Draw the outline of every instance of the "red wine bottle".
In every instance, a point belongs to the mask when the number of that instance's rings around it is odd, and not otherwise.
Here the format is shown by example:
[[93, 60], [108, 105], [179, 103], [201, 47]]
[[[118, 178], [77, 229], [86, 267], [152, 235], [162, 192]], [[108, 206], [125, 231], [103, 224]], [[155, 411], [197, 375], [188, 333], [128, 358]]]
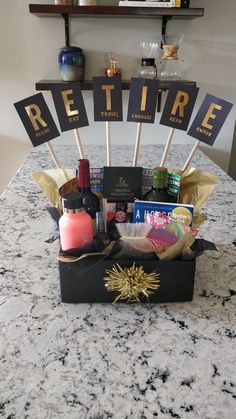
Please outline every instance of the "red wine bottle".
[[85, 159], [80, 159], [78, 163], [78, 174], [79, 178], [78, 185], [78, 189], [81, 195], [83, 206], [85, 207], [86, 211], [92, 218], [93, 219], [95, 219], [96, 215], [96, 213], [100, 211], [100, 202], [98, 197], [91, 190], [90, 183], [89, 160]]
[[147, 201], [160, 202], [169, 202], [173, 203], [176, 202], [176, 198], [168, 194], [167, 189], [167, 178], [168, 172], [166, 168], [161, 167], [157, 167], [153, 169], [153, 176], [152, 189], [146, 193], [143, 199]]

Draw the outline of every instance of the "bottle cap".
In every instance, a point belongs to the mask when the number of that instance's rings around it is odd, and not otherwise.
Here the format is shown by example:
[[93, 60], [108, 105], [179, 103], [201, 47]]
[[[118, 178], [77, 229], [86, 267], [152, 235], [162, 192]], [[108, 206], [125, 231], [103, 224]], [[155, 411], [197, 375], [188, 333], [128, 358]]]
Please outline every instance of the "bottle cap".
[[62, 198], [63, 208], [66, 209], [70, 209], [74, 210], [78, 209], [83, 208], [83, 204], [81, 196], [81, 194], [77, 192], [66, 193]]
[[161, 188], [161, 189], [166, 187], [167, 181], [167, 175], [168, 173], [167, 168], [163, 167], [155, 167], [153, 170], [153, 187]]

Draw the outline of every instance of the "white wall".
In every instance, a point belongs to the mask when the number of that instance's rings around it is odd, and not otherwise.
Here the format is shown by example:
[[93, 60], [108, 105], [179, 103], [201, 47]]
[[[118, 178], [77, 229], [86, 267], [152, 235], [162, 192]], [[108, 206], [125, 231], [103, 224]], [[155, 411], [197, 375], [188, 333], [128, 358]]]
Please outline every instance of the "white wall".
[[[3, 156], [2, 140], [8, 141], [10, 146], [12, 141], [29, 144], [25, 131], [13, 107], [13, 103], [35, 93], [34, 82], [43, 78], [59, 78], [57, 56], [60, 47], [64, 46], [64, 33], [63, 20], [59, 18], [38, 18], [28, 12], [28, 0], [10, 0], [1, 2], [0, 13], [0, 86], [1, 90], [0, 101], [0, 151]], [[168, 25], [168, 33], [184, 33], [184, 39], [180, 56], [185, 60], [182, 65], [184, 78], [196, 80], [200, 90], [196, 110], [207, 92], [235, 103], [236, 93], [235, 71], [236, 67], [236, 28], [235, 24], [236, 8], [236, 0], [219, 0], [191, 0], [192, 7], [205, 7], [205, 16], [192, 20], [172, 20]], [[107, 19], [80, 19], [72, 18], [71, 23], [71, 44], [80, 46], [84, 49], [87, 61], [86, 68], [86, 79], [96, 75], [103, 75], [103, 70], [107, 65], [107, 53], [112, 50], [119, 58], [119, 63], [123, 70], [123, 78], [127, 79], [136, 74], [139, 52], [139, 42], [143, 40], [160, 41], [161, 20]], [[204, 145], [204, 149], [223, 169], [228, 170], [236, 111], [234, 107], [213, 148]], [[84, 143], [105, 144], [104, 124], [93, 122], [92, 92], [84, 92], [84, 98], [91, 126], [81, 129], [81, 136]], [[112, 123], [113, 143], [134, 144], [136, 128], [135, 123]], [[164, 143], [169, 129], [158, 124], [160, 116], [158, 115], [154, 126], [145, 125], [143, 129], [142, 144]], [[178, 132], [175, 136], [174, 143], [194, 142], [184, 132]], [[73, 142], [73, 133], [67, 132], [54, 142]], [[55, 115], [50, 93], [45, 91], [44, 95], [54, 115]], [[128, 92], [124, 92], [124, 118], [126, 115]], [[112, 0], [100, 0], [100, 4], [112, 4]], [[44, 3], [45, 0], [31, 0], [32, 3]]]

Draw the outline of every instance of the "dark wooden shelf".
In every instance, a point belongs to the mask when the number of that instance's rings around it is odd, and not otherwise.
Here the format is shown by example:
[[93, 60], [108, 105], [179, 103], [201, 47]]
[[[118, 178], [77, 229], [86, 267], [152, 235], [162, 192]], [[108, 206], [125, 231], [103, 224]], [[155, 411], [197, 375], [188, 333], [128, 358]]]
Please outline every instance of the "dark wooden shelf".
[[184, 19], [193, 19], [204, 15], [204, 8], [168, 8], [146, 7], [130, 7], [108, 6], [66, 6], [60, 5], [38, 4], [29, 4], [29, 12], [39, 17], [58, 17], [66, 14], [70, 16], [88, 18], [92, 17], [115, 18], [123, 17], [134, 18], [161, 18], [165, 16]]
[[[41, 80], [37, 82], [36, 82], [35, 86], [37, 91], [44, 91], [51, 90], [55, 85], [59, 84], [63, 84], [66, 86], [67, 82], [66, 82], [59, 80], [48, 80], [44, 79], [46, 80]], [[81, 89], [84, 90], [92, 90], [93, 88], [93, 84], [92, 80], [87, 80], [83, 82], [81, 82]], [[171, 81], [160, 81], [159, 88], [161, 90], [168, 90], [170, 87]], [[122, 83], [122, 89], [125, 90], [129, 90], [130, 84], [130, 80], [123, 80]], [[180, 80], [182, 82], [189, 85], [196, 86], [196, 81]]]

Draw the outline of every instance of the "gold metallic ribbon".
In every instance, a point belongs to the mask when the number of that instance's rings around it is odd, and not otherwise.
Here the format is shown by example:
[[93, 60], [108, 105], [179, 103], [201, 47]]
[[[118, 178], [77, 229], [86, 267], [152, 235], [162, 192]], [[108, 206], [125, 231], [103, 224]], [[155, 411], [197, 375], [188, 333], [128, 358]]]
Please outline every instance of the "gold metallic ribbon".
[[129, 302], [140, 302], [140, 298], [142, 295], [147, 298], [155, 292], [159, 287], [159, 277], [160, 275], [155, 272], [147, 273], [144, 270], [143, 266], [135, 266], [135, 262], [131, 267], [125, 267], [123, 268], [118, 264], [113, 265], [111, 269], [106, 271], [107, 276], [104, 279], [107, 290], [113, 292], [119, 292], [118, 296], [115, 298], [114, 303], [115, 303], [119, 300], [126, 300]]

